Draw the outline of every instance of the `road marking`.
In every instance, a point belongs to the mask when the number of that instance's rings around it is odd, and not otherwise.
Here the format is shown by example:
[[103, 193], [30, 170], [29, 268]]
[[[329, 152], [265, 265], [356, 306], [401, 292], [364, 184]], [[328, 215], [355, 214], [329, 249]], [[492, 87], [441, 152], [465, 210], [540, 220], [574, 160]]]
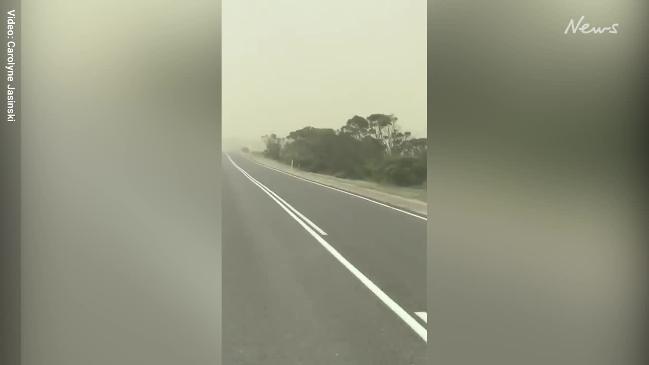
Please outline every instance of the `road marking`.
[[252, 182], [259, 187], [277, 203], [334, 257], [358, 279], [389, 308], [410, 327], [418, 335], [427, 343], [427, 330], [413, 317], [383, 291], [366, 276], [354, 266], [323, 238], [314, 231], [308, 224], [303, 221], [291, 210], [281, 204], [279, 200], [275, 198], [276, 194], [272, 195], [270, 190], [240, 167], [234, 162], [230, 156], [226, 154], [230, 162], [246, 177]]
[[259, 183], [261, 188], [266, 190], [297, 215], [302, 219], [320, 234], [324, 236], [328, 234], [306, 217], [290, 204], [270, 189], [264, 185], [256, 179], [248, 174], [250, 177]]
[[305, 178], [271, 167], [260, 163], [256, 161], [250, 160], [252, 162], [261, 166], [284, 174], [313, 184], [343, 193], [349, 195], [371, 202], [378, 205], [392, 209], [411, 216], [419, 219], [427, 221], [427, 217], [416, 214], [384, 203], [341, 189], [337, 188], [324, 184]]
[[421, 318], [426, 324], [427, 322], [427, 312], [415, 312], [415, 314]]
[[291, 205], [278, 195], [249, 174], [244, 170], [239, 167], [229, 156], [227, 156], [234, 165], [238, 169], [247, 177], [254, 183], [259, 187], [277, 203], [285, 209], [285, 211], [288, 206], [288, 209], [297, 215], [302, 219], [321, 235], [325, 236], [327, 233], [306, 217]]

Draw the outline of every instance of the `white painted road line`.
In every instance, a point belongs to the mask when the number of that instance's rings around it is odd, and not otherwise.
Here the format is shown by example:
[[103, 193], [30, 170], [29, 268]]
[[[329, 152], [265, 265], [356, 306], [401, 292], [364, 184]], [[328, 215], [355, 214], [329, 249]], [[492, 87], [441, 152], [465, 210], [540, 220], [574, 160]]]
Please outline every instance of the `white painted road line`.
[[292, 177], [298, 179], [320, 186], [362, 199], [384, 207], [392, 209], [408, 215], [422, 220], [427, 221], [427, 217], [416, 214], [384, 203], [347, 191], [324, 184], [308, 179], [292, 174], [286, 172], [260, 163], [256, 161], [251, 160], [252, 162], [261, 166]]
[[327, 233], [306, 217], [291, 205], [278, 195], [249, 174], [244, 170], [239, 167], [229, 156], [227, 156], [234, 165], [238, 169], [247, 177], [254, 183], [258, 186], [265, 192], [273, 198], [278, 204], [284, 208], [288, 207], [291, 211], [297, 215], [308, 224], [321, 235], [327, 235]]
[[230, 162], [246, 177], [252, 182], [259, 187], [279, 205], [313, 237], [333, 256], [360, 281], [389, 308], [410, 327], [418, 335], [425, 341], [427, 341], [427, 331], [420, 323], [367, 277], [354, 266], [323, 238], [319, 235], [312, 228], [289, 209], [283, 205], [273, 195], [268, 192], [271, 191], [235, 163], [229, 155], [227, 155]]
[[415, 314], [419, 317], [426, 323], [427, 323], [427, 312], [415, 312]]

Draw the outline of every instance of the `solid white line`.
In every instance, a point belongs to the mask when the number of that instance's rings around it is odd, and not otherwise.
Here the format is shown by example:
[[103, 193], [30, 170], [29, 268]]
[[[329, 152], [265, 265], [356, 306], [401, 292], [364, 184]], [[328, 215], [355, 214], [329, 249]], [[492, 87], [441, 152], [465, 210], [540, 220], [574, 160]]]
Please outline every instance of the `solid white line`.
[[271, 194], [272, 194], [283, 203], [297, 215], [301, 218], [313, 228], [320, 234], [324, 236], [324, 235], [328, 234], [325, 232], [319, 227], [309, 219], [302, 214], [290, 204], [283, 199], [274, 192], [268, 188], [266, 187]]
[[264, 185], [241, 168], [231, 159], [229, 155], [227, 156], [235, 167], [259, 187], [268, 195], [278, 204], [284, 208], [288, 208], [301, 218], [321, 235], [327, 235], [327, 233], [306, 217], [282, 198], [270, 189]]
[[[244, 170], [239, 167], [230, 159], [231, 162], [245, 175], [250, 179], [268, 194], [271, 194], [274, 199], [278, 204], [283, 205], [287, 207], [302, 219], [320, 234], [324, 236], [328, 234], [306, 217], [291, 205], [278, 195], [258, 180], [253, 177]], [[227, 157], [230, 158], [230, 156]]]
[[[290, 210], [281, 204], [273, 195], [262, 189], [265, 192], [273, 199], [296, 221], [347, 269], [358, 279], [389, 308], [410, 327], [418, 335], [425, 341], [427, 341], [427, 331], [420, 323], [384, 292], [366, 276], [354, 266], [323, 238], [319, 235], [308, 225]], [[227, 156], [231, 163], [245, 176], [259, 187], [262, 188], [262, 184], [257, 181], [234, 162], [228, 154]]]
[[427, 323], [427, 312], [415, 312], [416, 315], [420, 317], [423, 321]]
[[384, 207], [389, 208], [419, 219], [427, 221], [427, 217], [416, 214], [384, 203], [344, 190], [337, 188], [324, 184], [308, 179], [265, 165], [256, 161], [251, 160], [252, 162], [261, 166], [284, 174], [313, 184], [333, 190], [356, 197], [373, 203]]

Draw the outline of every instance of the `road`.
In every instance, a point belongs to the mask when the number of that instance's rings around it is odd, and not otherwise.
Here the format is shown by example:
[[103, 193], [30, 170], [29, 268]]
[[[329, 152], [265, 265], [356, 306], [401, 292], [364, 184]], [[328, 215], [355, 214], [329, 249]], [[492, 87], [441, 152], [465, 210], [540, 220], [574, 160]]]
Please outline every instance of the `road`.
[[296, 178], [260, 165], [239, 154], [230, 154], [223, 158], [223, 364], [373, 364], [425, 364], [426, 350], [426, 220], [347, 194]]

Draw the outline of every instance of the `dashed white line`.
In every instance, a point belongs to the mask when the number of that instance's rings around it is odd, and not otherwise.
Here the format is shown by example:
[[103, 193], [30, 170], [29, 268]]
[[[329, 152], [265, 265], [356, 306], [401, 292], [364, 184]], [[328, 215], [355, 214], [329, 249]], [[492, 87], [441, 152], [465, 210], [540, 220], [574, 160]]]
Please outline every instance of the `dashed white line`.
[[415, 312], [415, 314], [419, 317], [426, 323], [427, 323], [427, 312]]
[[289, 210], [296, 214], [308, 224], [321, 235], [326, 235], [328, 234], [324, 231], [309, 219], [302, 214], [296, 209], [282, 198], [270, 189], [264, 185], [241, 168], [231, 159], [229, 155], [226, 157], [228, 157], [235, 167], [254, 183], [268, 195], [278, 204], [283, 208], [288, 211]]
[[229, 155], [226, 155], [231, 163], [247, 178], [261, 189], [279, 205], [313, 237], [333, 256], [376, 296], [401, 319], [418, 335], [425, 341], [427, 341], [427, 330], [412, 316], [367, 277], [344, 257], [308, 224], [294, 213], [295, 209], [292, 210], [283, 205], [276, 194], [237, 165]]

